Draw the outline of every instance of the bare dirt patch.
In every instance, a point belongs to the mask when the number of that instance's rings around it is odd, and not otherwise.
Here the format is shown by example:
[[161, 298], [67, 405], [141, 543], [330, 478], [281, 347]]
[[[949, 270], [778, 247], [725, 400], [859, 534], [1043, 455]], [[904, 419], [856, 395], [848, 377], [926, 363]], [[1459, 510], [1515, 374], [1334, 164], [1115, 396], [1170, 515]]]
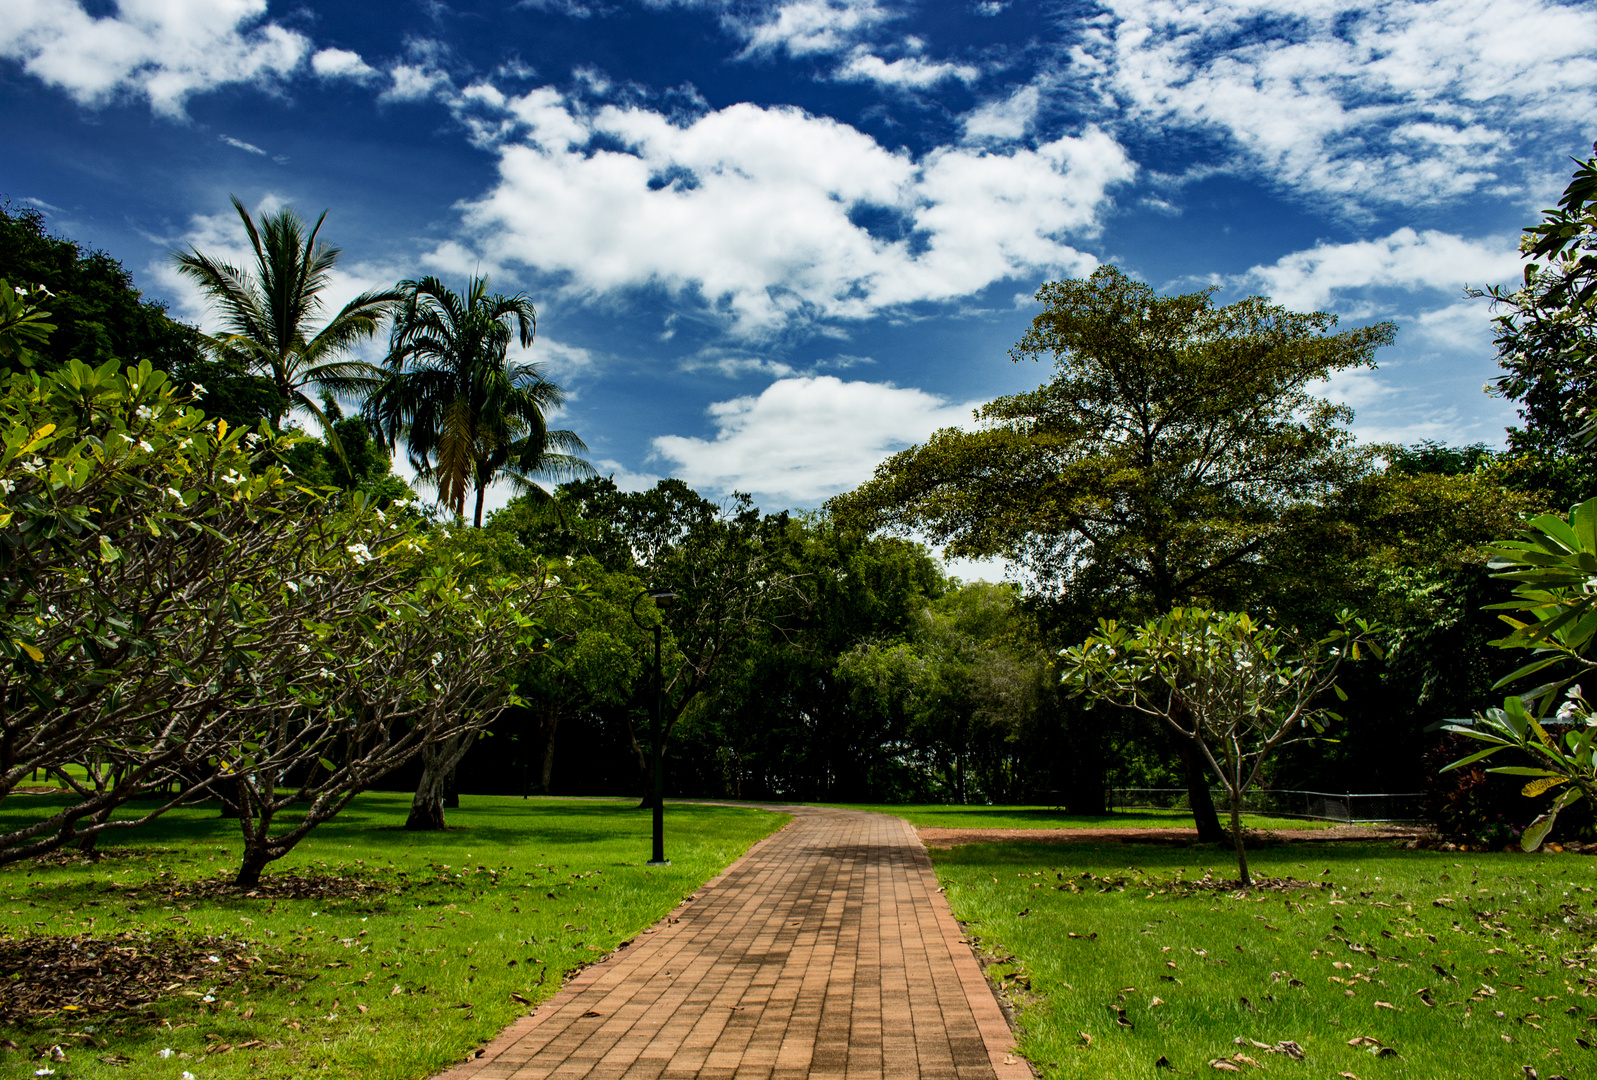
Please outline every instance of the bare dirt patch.
[[[950, 848], [965, 844], [1023, 842], [1047, 844], [1091, 843], [1148, 843], [1183, 846], [1197, 843], [1197, 830], [1190, 828], [982, 829], [925, 827], [916, 830], [919, 837], [928, 848]], [[1427, 834], [1419, 828], [1378, 825], [1360, 826], [1338, 826], [1326, 829], [1296, 829], [1253, 831], [1247, 833], [1250, 842], [1317, 842], [1359, 840], [1398, 840], [1417, 839]]]

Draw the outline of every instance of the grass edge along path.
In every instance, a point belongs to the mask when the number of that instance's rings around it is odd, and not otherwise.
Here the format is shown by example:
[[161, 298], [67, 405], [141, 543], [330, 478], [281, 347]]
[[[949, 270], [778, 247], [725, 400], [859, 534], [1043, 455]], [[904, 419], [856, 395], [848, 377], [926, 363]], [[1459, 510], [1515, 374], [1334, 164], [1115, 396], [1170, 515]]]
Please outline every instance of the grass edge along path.
[[[1094, 829], [1194, 829], [1191, 811], [1184, 810], [1128, 810], [1102, 815], [1074, 815], [1043, 805], [880, 804], [826, 803], [820, 805], [879, 813], [903, 818], [916, 828], [979, 829]], [[1319, 830], [1334, 827], [1332, 822], [1244, 813], [1242, 817], [1244, 830]]]
[[[650, 817], [632, 801], [464, 797], [445, 833], [406, 833], [402, 827], [410, 795], [368, 792], [263, 878], [351, 879], [392, 890], [320, 899], [246, 898], [199, 884], [231, 877], [238, 853], [237, 824], [217, 818], [215, 807], [182, 811], [126, 835], [99, 863], [41, 861], [0, 869], [0, 936], [149, 933], [186, 939], [215, 935], [244, 942], [259, 960], [234, 982], [196, 977], [131, 1018], [61, 1014], [0, 1027], [18, 1049], [0, 1049], [0, 1075], [28, 1075], [49, 1067], [55, 1080], [177, 1080], [186, 1071], [199, 1080], [264, 1080], [308, 1076], [419, 1080], [455, 1063], [559, 989], [566, 978], [658, 921], [760, 839], [784, 825], [787, 816], [751, 808], [667, 804], [667, 867], [647, 867]], [[0, 808], [5, 817], [28, 812], [19, 798]]]
[[[1234, 877], [1236, 870], [1224, 848], [1173, 850], [1151, 846], [988, 844], [931, 853], [954, 914], [989, 961], [987, 975], [1014, 1004], [1018, 1046], [1045, 1080], [1168, 1078], [1261, 1072], [1276, 1077], [1426, 1080], [1456, 1077], [1588, 1077], [1597, 1069], [1597, 905], [1590, 862], [1578, 856], [1469, 855], [1396, 849], [1393, 845], [1297, 843], [1264, 847], [1256, 856], [1260, 876], [1297, 878], [1311, 887], [1240, 894], [1171, 882]], [[1290, 1041], [1303, 1050], [1303, 1061], [1268, 1049]]]

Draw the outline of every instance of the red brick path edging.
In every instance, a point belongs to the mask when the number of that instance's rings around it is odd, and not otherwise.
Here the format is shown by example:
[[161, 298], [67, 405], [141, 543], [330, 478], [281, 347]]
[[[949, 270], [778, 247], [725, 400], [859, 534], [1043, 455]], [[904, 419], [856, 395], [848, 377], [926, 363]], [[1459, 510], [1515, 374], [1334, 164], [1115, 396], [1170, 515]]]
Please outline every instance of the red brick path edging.
[[905, 821], [884, 815], [830, 808], [782, 806], [795, 820], [761, 842], [661, 922], [609, 957], [583, 970], [552, 998], [489, 1042], [481, 1057], [439, 1075], [440, 1080], [1032, 1080], [1029, 1066], [1015, 1054], [1012, 1034], [936, 882], [925, 848]]

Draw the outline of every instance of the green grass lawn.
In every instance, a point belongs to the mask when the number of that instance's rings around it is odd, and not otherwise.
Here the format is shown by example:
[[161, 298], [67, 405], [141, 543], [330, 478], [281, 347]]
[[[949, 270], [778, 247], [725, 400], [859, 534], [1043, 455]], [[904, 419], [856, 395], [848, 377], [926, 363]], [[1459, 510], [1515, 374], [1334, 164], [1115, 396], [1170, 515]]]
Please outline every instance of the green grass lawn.
[[[1192, 826], [1192, 814], [1184, 810], [1132, 810], [1097, 816], [1072, 815], [1044, 806], [984, 806], [933, 804], [890, 805], [886, 804], [832, 804], [849, 808], [884, 813], [904, 818], [916, 827], [1016, 829], [1123, 828], [1186, 828]], [[1243, 814], [1244, 829], [1313, 829], [1331, 827], [1328, 822], [1270, 817], [1254, 814]], [[1228, 819], [1222, 811], [1222, 822]]]
[[[989, 969], [1016, 1001], [1020, 1049], [1047, 1078], [1140, 1078], [1221, 1075], [1209, 1063], [1241, 1053], [1258, 1064], [1231, 1061], [1238, 1071], [1290, 1078], [1511, 1078], [1597, 1075], [1597, 1040], [1597, 981], [1591, 970], [1597, 934], [1597, 864], [1574, 855], [1457, 855], [1342, 843], [1278, 845], [1254, 853], [1253, 873], [1329, 884], [1333, 888], [1233, 893], [1172, 888], [1173, 879], [1235, 878], [1235, 864], [1226, 850], [1107, 846], [968, 845], [932, 855], [955, 914], [984, 951], [1002, 961]], [[1238, 1039], [1274, 1046], [1292, 1040], [1305, 1052], [1301, 1062]]]
[[[242, 938], [261, 960], [232, 985], [174, 984], [172, 995], [134, 1016], [75, 1018], [66, 1012], [0, 1031], [20, 1049], [0, 1049], [0, 1076], [31, 1076], [38, 1067], [55, 1068], [54, 1080], [104, 1077], [177, 1079], [185, 1070], [201, 1080], [319, 1076], [390, 1080], [422, 1078], [455, 1061], [560, 987], [564, 975], [601, 956], [654, 922], [786, 818], [754, 809], [672, 804], [666, 810], [668, 867], [648, 867], [650, 817], [632, 802], [465, 797], [445, 833], [408, 833], [402, 830], [410, 795], [369, 793], [266, 871], [266, 878], [287, 872], [351, 876], [389, 890], [342, 900], [195, 898], [182, 885], [206, 878], [232, 878], [240, 846], [235, 822], [220, 820], [213, 809], [176, 812], [113, 841], [98, 864], [38, 861], [0, 868], [0, 936], [142, 933]], [[0, 809], [0, 821], [14, 822], [56, 796], [13, 796]], [[33, 1050], [59, 1044], [68, 1061], [39, 1062]]]

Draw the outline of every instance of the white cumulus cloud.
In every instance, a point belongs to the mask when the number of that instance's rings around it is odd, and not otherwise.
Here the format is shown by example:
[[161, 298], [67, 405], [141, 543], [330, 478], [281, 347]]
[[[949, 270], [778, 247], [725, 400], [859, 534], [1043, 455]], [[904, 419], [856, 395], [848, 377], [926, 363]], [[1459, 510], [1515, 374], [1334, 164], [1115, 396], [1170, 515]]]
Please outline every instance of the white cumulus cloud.
[[1085, 51], [1107, 67], [1109, 84], [1122, 101], [1149, 120], [1215, 128], [1229, 135], [1254, 162], [1289, 186], [1367, 201], [1412, 203], [1448, 199], [1479, 190], [1519, 189], [1525, 151], [1547, 150], [1542, 141], [1589, 135], [1589, 119], [1597, 105], [1597, 11], [1591, 4], [1545, 0], [1106, 0], [1116, 24], [1089, 34]]
[[8, 0], [0, 17], [0, 56], [19, 62], [25, 71], [84, 105], [102, 105], [120, 96], [144, 97], [157, 113], [179, 118], [189, 97], [223, 85], [239, 83], [269, 83], [288, 75], [301, 63], [311, 47], [307, 37], [265, 20], [267, 0], [116, 0], [114, 14], [93, 17], [78, 0]]
[[1032, 128], [1041, 102], [1040, 88], [1036, 85], [1027, 85], [1016, 90], [1006, 97], [985, 103], [965, 115], [963, 121], [966, 139], [972, 141], [986, 140], [1011, 141], [1025, 137]]
[[318, 77], [325, 79], [347, 79], [355, 81], [366, 81], [376, 77], [379, 73], [362, 58], [358, 52], [340, 48], [324, 48], [311, 56], [311, 68]]
[[1442, 231], [1401, 228], [1382, 238], [1338, 244], [1322, 244], [1281, 257], [1274, 265], [1254, 267], [1241, 277], [1244, 284], [1267, 293], [1278, 303], [1301, 311], [1328, 308], [1340, 293], [1371, 288], [1445, 291], [1458, 295], [1467, 284], [1477, 287], [1510, 281], [1519, 275], [1521, 264], [1514, 237], [1473, 240]]
[[890, 383], [844, 382], [832, 376], [780, 379], [759, 394], [711, 404], [709, 411], [717, 433], [710, 439], [664, 436], [653, 440], [654, 456], [671, 462], [671, 472], [695, 487], [726, 492], [738, 490], [795, 505], [813, 506], [868, 479], [876, 466], [890, 454], [922, 440], [939, 428], [970, 425], [977, 402], [957, 404], [915, 388], [900, 388]]
[[[650, 286], [699, 297], [709, 311], [743, 334], [758, 336], [800, 320], [865, 318], [897, 305], [965, 297], [999, 280], [1056, 272], [1085, 272], [1096, 264], [1070, 241], [1095, 235], [1112, 187], [1132, 178], [1134, 167], [1118, 143], [1098, 129], [1000, 153], [973, 147], [939, 147], [918, 159], [883, 146], [854, 127], [793, 108], [739, 104], [680, 122], [645, 108], [608, 105], [589, 113], [545, 87], [507, 102], [506, 108], [528, 128], [521, 140], [499, 145], [499, 181], [491, 191], [466, 206], [466, 223], [481, 256], [497, 266], [515, 262], [564, 278], [577, 293], [597, 294]], [[435, 257], [452, 264], [468, 253], [440, 248]]]

